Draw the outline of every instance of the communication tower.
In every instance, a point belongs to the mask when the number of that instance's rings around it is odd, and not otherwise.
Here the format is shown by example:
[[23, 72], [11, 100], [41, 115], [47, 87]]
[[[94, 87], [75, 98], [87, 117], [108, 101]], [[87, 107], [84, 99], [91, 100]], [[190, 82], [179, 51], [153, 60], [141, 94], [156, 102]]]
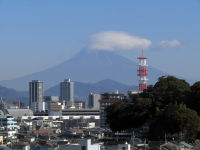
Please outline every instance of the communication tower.
[[145, 89], [147, 88], [147, 79], [148, 81], [147, 76], [148, 76], [147, 71], [148, 71], [147, 68], [148, 64], [147, 66], [147, 61], [145, 61], [149, 58], [148, 57], [144, 57], [143, 54], [143, 48], [142, 50], [142, 56], [137, 58], [138, 60], [139, 58], [139, 67], [138, 71], [139, 81], [139, 91], [141, 92]]

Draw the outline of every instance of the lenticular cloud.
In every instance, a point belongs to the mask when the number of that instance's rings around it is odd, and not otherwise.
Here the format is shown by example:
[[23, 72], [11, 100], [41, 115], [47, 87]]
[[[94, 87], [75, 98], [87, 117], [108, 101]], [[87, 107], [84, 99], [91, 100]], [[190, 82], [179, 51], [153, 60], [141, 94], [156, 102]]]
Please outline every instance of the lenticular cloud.
[[174, 40], [172, 41], [161, 41], [159, 44], [161, 48], [165, 48], [174, 47], [180, 46], [181, 44], [178, 40]]
[[149, 48], [152, 44], [151, 40], [150, 40], [143, 38], [142, 38], [128, 34], [129, 33], [114, 31], [105, 31], [107, 32], [102, 32], [91, 36], [91, 42], [89, 48], [92, 50], [98, 50], [113, 51], [117, 50], [121, 51], [126, 50], [135, 50], [139, 48], [145, 48], [143, 49]]

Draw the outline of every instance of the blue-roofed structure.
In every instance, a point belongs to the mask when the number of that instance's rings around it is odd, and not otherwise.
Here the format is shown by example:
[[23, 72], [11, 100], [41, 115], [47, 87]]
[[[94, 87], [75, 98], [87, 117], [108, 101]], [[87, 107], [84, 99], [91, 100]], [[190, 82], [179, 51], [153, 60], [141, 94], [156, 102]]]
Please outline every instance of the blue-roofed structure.
[[193, 148], [193, 146], [183, 141], [181, 142], [180, 143], [181, 147], [188, 150], [192, 150]]

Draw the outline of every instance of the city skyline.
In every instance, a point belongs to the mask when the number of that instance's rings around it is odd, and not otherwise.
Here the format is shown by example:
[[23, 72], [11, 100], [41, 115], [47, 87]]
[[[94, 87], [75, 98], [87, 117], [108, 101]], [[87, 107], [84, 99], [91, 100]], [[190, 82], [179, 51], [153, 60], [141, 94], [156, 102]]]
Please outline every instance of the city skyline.
[[181, 76], [188, 79], [195, 80], [200, 80], [200, 70], [198, 69], [200, 62], [198, 58], [200, 46], [200, 20], [198, 19], [200, 15], [200, 2], [196, 0], [189, 1], [167, 1], [163, 2], [159, 1], [148, 2], [130, 1], [125, 2], [115, 1], [104, 1], [98, 2], [86, 1], [82, 2], [66, 1], [58, 1], [60, 2], [51, 1], [0, 1], [0, 29], [1, 33], [0, 38], [0, 50], [2, 55], [0, 57], [0, 67], [2, 70], [0, 77], [0, 81], [5, 80], [9, 80], [17, 77], [21, 77], [32, 73], [41, 71], [61, 63], [69, 59], [83, 49], [96, 50], [112, 51], [135, 61], [140, 54], [140, 51], [143, 47], [145, 55], [149, 57], [149, 65], [159, 69], [172, 75]]

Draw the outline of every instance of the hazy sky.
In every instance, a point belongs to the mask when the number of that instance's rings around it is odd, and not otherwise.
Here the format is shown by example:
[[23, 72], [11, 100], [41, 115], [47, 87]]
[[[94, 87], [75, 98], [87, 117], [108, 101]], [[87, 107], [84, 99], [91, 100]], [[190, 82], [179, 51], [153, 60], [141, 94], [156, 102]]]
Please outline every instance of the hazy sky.
[[200, 0], [168, 0], [164, 1], [158, 0], [145, 1], [141, 0], [136, 1], [132, 0], [68, 0], [28, 0], [0, 0], [0, 81], [22, 76], [54, 66], [70, 58], [82, 49], [85, 48], [96, 50], [97, 49], [114, 51], [135, 61], [140, 51], [143, 46], [145, 55], [149, 57], [149, 64], [170, 74], [182, 76], [189, 79], [200, 80]]

